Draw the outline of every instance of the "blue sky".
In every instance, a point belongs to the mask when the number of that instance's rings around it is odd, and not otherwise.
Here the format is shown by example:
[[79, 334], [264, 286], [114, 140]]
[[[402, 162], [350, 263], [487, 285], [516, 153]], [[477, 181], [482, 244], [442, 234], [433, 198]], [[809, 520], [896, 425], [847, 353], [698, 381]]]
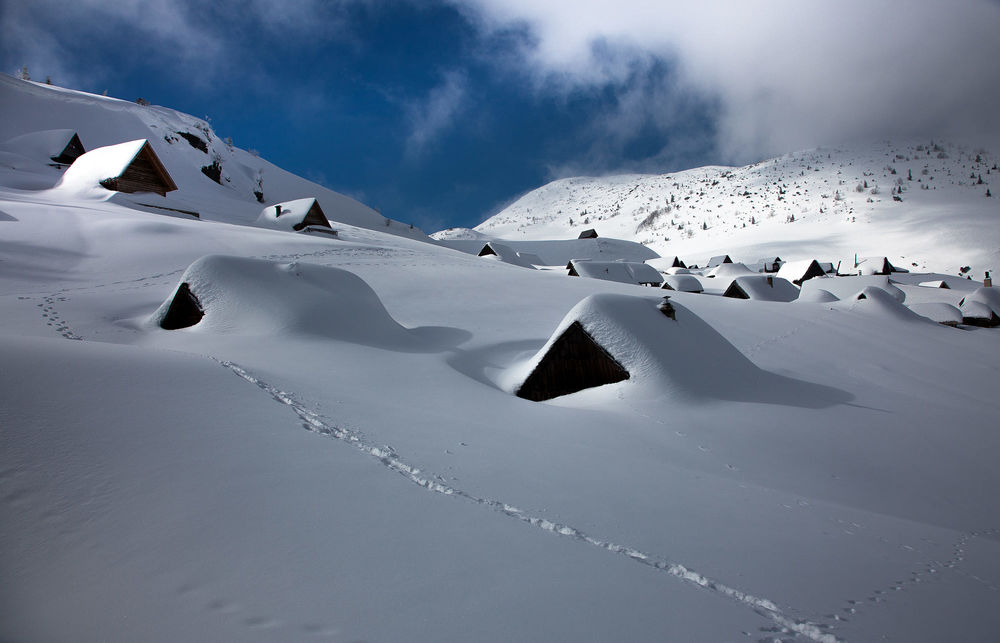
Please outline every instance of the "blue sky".
[[710, 163], [743, 163], [802, 148], [865, 138], [938, 135], [967, 139], [970, 143], [996, 146], [1000, 5], [992, 0], [809, 3], [775, 0], [764, 5], [742, 2], [695, 3], [670, 1], [526, 0], [246, 0], [205, 3], [186, 0], [39, 0], [0, 3], [0, 69], [10, 74], [25, 64], [35, 80], [51, 76], [57, 84], [129, 99], [139, 98], [211, 119], [217, 133], [291, 171], [351, 195], [397, 219], [412, 222], [429, 232], [448, 226], [473, 226], [522, 193], [561, 176], [632, 171], [667, 172]]

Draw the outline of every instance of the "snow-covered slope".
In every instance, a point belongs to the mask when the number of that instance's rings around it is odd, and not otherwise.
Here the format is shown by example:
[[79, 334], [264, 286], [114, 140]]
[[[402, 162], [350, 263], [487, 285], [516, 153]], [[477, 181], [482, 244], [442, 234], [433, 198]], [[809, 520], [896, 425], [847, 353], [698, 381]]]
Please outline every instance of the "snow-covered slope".
[[664, 175], [634, 175], [559, 179], [527, 194], [474, 229], [482, 234], [509, 239], [565, 238], [592, 227], [604, 236], [640, 241], [664, 256], [679, 255], [688, 262], [702, 264], [709, 256], [728, 253], [736, 260], [750, 263], [767, 256], [835, 261], [856, 255], [887, 255], [898, 266], [956, 274], [965, 265], [977, 275], [1000, 266], [1000, 200], [994, 179], [1000, 178], [996, 157], [983, 150], [930, 140], [904, 143], [887, 142], [805, 151], [743, 167], [705, 167]]
[[[145, 196], [128, 198], [133, 201], [198, 212], [203, 219], [248, 224], [257, 218], [262, 205], [307, 197], [316, 197], [330, 220], [416, 238], [424, 238], [423, 232], [406, 224], [391, 220], [355, 200], [289, 173], [266, 161], [219, 138], [207, 121], [164, 107], [140, 104], [13, 78], [0, 73], [0, 101], [4, 118], [0, 120], [0, 171], [5, 171], [4, 185], [29, 189], [52, 187], [59, 179], [62, 171], [30, 158], [4, 152], [3, 142], [30, 132], [60, 128], [76, 130], [86, 150], [138, 139], [147, 139], [179, 188], [164, 199]], [[201, 168], [212, 168], [214, 162], [219, 166], [219, 183], [209, 177]], [[258, 201], [255, 192], [261, 192], [263, 201]]]
[[[962, 297], [989, 310], [997, 297], [968, 280], [910, 273], [894, 298], [873, 277], [855, 278], [842, 301], [768, 302], [670, 291], [674, 318], [662, 315], [659, 290], [512, 266], [374, 229], [341, 223], [334, 238], [137, 210], [126, 203], [57, 190], [4, 187], [0, 180], [0, 641], [744, 641], [992, 641], [1000, 629], [997, 599], [1000, 582], [1000, 420], [1000, 328], [946, 328], [904, 308], [910, 297], [922, 304]], [[514, 396], [511, 388], [559, 329], [576, 321], [630, 372], [630, 379], [537, 403]], [[108, 107], [47, 88], [34, 107], [88, 120]], [[163, 329], [164, 314], [186, 283], [203, 316], [193, 327]], [[172, 164], [197, 151], [182, 141], [157, 147]], [[0, 123], [28, 117], [0, 105]], [[945, 279], [951, 290], [917, 285]], [[249, 219], [261, 208], [250, 196]]]

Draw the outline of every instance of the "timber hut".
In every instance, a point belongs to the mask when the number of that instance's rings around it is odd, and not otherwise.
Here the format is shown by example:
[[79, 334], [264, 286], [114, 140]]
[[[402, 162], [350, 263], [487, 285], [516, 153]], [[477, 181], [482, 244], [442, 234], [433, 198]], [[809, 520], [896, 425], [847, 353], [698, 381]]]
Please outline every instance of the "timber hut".
[[801, 260], [799, 261], [792, 261], [783, 263], [777, 272], [777, 276], [799, 286], [805, 281], [812, 278], [825, 276], [825, 272], [817, 260]]
[[735, 278], [730, 284], [723, 294], [724, 297], [764, 301], [791, 302], [798, 298], [799, 290], [789, 281], [780, 277], [768, 275], [749, 275]]
[[588, 229], [583, 231], [579, 234], [578, 239], [593, 239], [598, 238], [598, 234], [595, 229]]
[[267, 206], [261, 212], [256, 222], [257, 226], [274, 228], [298, 232], [307, 230], [311, 227], [317, 227], [327, 229], [333, 228], [315, 197], [309, 197]]
[[128, 193], [149, 192], [165, 196], [167, 192], [176, 190], [177, 186], [147, 140], [139, 139], [119, 144], [96, 148], [79, 156], [65, 172], [58, 185], [81, 188], [102, 187], [108, 190]]
[[770, 273], [774, 273], [778, 272], [784, 262], [780, 257], [774, 256], [772, 257], [768, 257], [761, 259], [758, 263], [761, 267], [761, 272]]
[[574, 258], [567, 266], [569, 276], [590, 278], [616, 282], [659, 287], [663, 281], [663, 277], [656, 269], [649, 265], [641, 262], [579, 260]]
[[53, 129], [31, 132], [27, 133], [8, 140], [0, 147], [6, 151], [12, 152], [36, 160], [46, 160], [58, 165], [70, 165], [79, 157], [84, 154], [85, 150], [77, 133], [70, 129]]
[[530, 259], [521, 257], [520, 254], [511, 247], [507, 245], [491, 241], [484, 244], [477, 256], [489, 258], [505, 263], [531, 269], [534, 269]]
[[733, 263], [732, 259], [727, 255], [720, 255], [718, 256], [714, 256], [709, 259], [707, 264], [706, 269], [714, 268], [722, 264], [727, 263]]
[[663, 289], [695, 293], [701, 293], [705, 290], [699, 279], [693, 275], [686, 274], [665, 275], [662, 287]]
[[549, 345], [544, 355], [515, 393], [519, 397], [534, 401], [542, 401], [594, 387], [619, 382], [630, 378], [629, 372], [606, 350], [596, 342], [579, 321], [574, 321]]

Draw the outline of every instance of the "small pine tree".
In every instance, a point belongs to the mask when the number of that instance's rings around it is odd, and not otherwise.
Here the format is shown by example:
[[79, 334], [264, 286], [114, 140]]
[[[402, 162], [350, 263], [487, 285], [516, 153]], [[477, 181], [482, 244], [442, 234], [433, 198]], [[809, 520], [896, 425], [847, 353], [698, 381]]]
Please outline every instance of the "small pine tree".
[[910, 181], [912, 181], [912, 170], [910, 169], [908, 169], [908, 175], [907, 179]]
[[53, 85], [53, 80], [52, 82], [51, 76], [46, 76], [45, 83], [48, 85]]
[[993, 196], [992, 195], [989, 189], [990, 188], [987, 188], [986, 193], [986, 195], [984, 195], [988, 198]]
[[19, 79], [24, 80], [31, 80], [30, 75], [26, 66], [27, 65], [23, 65], [18, 71], [16, 75]]

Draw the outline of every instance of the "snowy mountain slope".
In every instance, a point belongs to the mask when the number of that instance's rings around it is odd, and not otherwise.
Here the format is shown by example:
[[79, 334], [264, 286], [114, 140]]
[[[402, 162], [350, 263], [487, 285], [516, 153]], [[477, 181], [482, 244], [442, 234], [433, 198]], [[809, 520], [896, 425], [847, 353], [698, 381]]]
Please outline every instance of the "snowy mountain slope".
[[712, 255], [727, 253], [750, 264], [765, 256], [835, 261], [856, 255], [887, 255], [898, 266], [956, 274], [962, 266], [970, 266], [976, 275], [1000, 267], [1000, 198], [985, 197], [1000, 172], [997, 158], [983, 150], [966, 148], [939, 141], [920, 141], [817, 149], [793, 154], [743, 167], [705, 167], [664, 175], [634, 175], [561, 179], [528, 193], [475, 228], [478, 233], [509, 239], [566, 238], [593, 226], [603, 236], [640, 241], [664, 256], [679, 255], [688, 262], [701, 264]]
[[[996, 468], [1000, 329], [952, 329], [906, 313], [897, 300], [772, 303], [672, 292], [678, 320], [656, 316], [659, 290], [513, 267], [375, 229], [341, 224], [336, 239], [140, 211], [114, 200], [2, 185], [21, 172], [0, 172], [0, 612], [0, 640], [357, 640], [482, 641], [991, 640], [1000, 626], [995, 606], [1000, 576], [1000, 469]], [[538, 403], [516, 398], [507, 389], [573, 310], [634, 370], [629, 380]], [[205, 323], [174, 331], [158, 327], [159, 313], [184, 280], [201, 298]], [[955, 292], [907, 284], [904, 297], [954, 297]]]
[[[252, 223], [266, 204], [313, 196], [317, 198], [329, 219], [361, 227], [381, 229], [393, 234], [422, 239], [422, 232], [398, 221], [392, 221], [353, 199], [296, 176], [219, 138], [207, 121], [165, 107], [145, 105], [17, 79], [0, 73], [0, 100], [5, 115], [0, 124], [0, 169], [29, 168], [36, 171], [17, 173], [5, 180], [5, 184], [34, 189], [53, 186], [59, 178], [60, 170], [43, 166], [38, 168], [37, 160], [13, 157], [2, 153], [3, 142], [27, 132], [60, 128], [76, 130], [86, 150], [137, 139], [147, 139], [179, 188], [164, 198], [130, 195], [126, 198], [131, 201], [199, 212], [202, 219], [242, 223]], [[214, 162], [219, 163], [219, 184], [201, 171], [203, 167], [211, 168]], [[258, 202], [254, 191], [262, 191], [264, 202]]]

